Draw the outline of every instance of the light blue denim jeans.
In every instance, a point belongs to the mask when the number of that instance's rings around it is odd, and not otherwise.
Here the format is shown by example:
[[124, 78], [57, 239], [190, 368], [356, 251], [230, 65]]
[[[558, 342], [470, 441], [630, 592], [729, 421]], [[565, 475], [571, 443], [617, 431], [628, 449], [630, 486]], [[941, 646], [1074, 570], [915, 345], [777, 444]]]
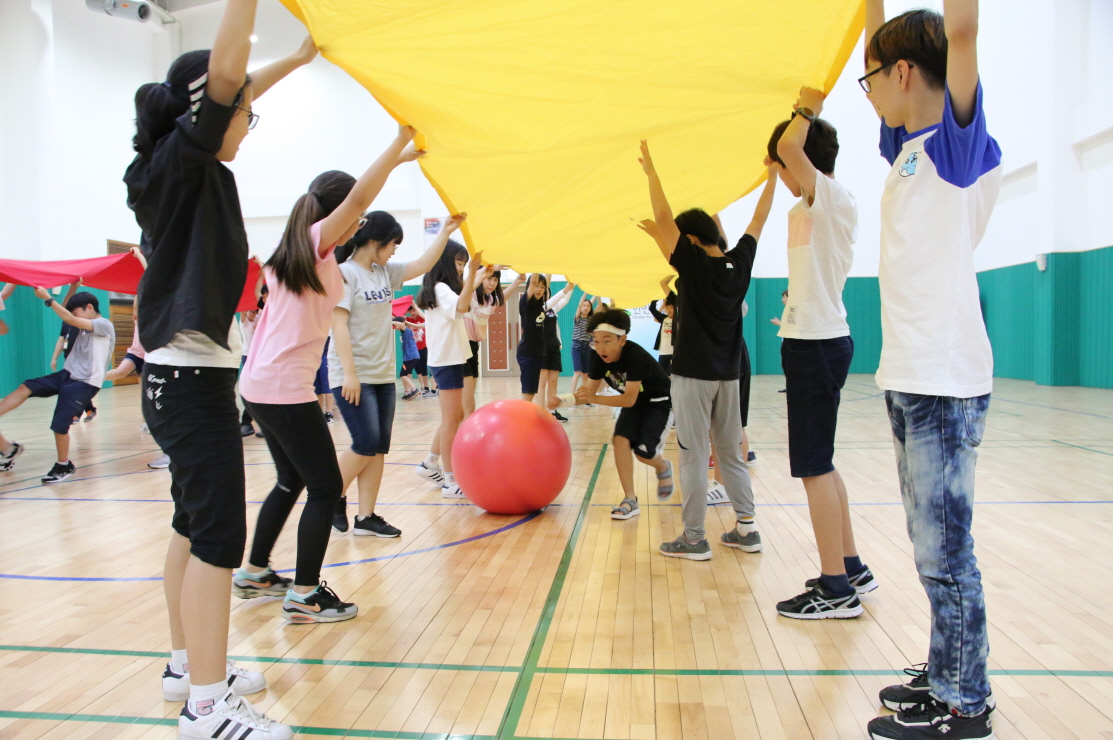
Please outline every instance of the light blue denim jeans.
[[991, 691], [987, 671], [988, 645], [985, 609], [980, 572], [977, 567], [971, 531], [977, 449], [983, 436], [990, 395], [968, 398], [926, 396], [886, 390], [885, 396], [893, 434], [901, 490], [918, 573], [930, 602], [932, 618], [928, 670], [931, 694], [964, 715], [980, 713]]

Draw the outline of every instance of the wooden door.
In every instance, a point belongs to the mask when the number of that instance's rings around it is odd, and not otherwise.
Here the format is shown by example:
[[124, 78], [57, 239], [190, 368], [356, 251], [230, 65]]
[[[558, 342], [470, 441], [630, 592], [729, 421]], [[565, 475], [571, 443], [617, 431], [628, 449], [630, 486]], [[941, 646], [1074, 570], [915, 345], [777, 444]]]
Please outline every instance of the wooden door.
[[518, 310], [518, 302], [521, 291], [521, 287], [512, 294], [505, 294], [505, 304], [492, 313], [488, 321], [487, 334], [487, 341], [481, 344], [481, 373], [483, 377], [517, 377], [521, 374], [516, 361], [516, 351], [520, 336]]

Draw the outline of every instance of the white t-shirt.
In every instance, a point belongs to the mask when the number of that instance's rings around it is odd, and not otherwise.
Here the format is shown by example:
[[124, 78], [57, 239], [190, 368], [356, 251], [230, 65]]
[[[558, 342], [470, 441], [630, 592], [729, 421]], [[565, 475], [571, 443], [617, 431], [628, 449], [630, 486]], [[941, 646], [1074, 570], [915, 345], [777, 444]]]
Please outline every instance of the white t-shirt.
[[103, 385], [109, 359], [115, 344], [115, 330], [111, 321], [103, 316], [92, 320], [92, 330], [80, 330], [68, 357], [65, 361], [64, 368], [72, 378], [99, 388]]
[[788, 301], [784, 308], [778, 337], [817, 340], [849, 336], [850, 332], [842, 299], [842, 291], [853, 260], [852, 245], [857, 239], [857, 205], [850, 192], [835, 180], [819, 173], [816, 178], [814, 199], [810, 207], [805, 196], [789, 211], [788, 247], [789, 281]]
[[[340, 265], [340, 271], [344, 279], [344, 293], [338, 307], [349, 311], [348, 326], [355, 369], [361, 383], [374, 384], [394, 383], [395, 370], [395, 342], [392, 324], [392, 303], [395, 291], [402, 286], [407, 263], [388, 262], [386, 267], [373, 262], [368, 270], [351, 260]], [[328, 353], [328, 375], [330, 389], [343, 386], [345, 374], [334, 340], [330, 342]]]
[[249, 353], [251, 340], [254, 334], [258, 319], [258, 313], [255, 314], [254, 318], [248, 318], [246, 311], [239, 321], [239, 331], [241, 342], [241, 348], [242, 356], [246, 357]]
[[428, 365], [434, 367], [443, 367], [464, 364], [472, 355], [463, 319], [466, 313], [457, 312], [457, 304], [459, 297], [446, 283], [438, 282], [435, 286], [437, 306], [425, 311], [428, 354]]
[[658, 352], [659, 355], [672, 355], [673, 351], [672, 339], [674, 318], [666, 316], [661, 323], [661, 327], [660, 340]]
[[1001, 186], [1000, 148], [986, 129], [979, 82], [973, 121], [964, 129], [955, 122], [947, 90], [942, 123], [914, 133], [882, 125], [881, 152], [893, 165], [885, 183], [881, 204], [881, 230], [879, 275], [883, 344], [876, 382], [881, 389], [924, 395], [969, 398], [991, 393], [993, 382], [993, 357], [981, 310], [973, 253], [983, 236]]
[[195, 330], [185, 330], [178, 332], [168, 344], [147, 354], [144, 362], [157, 365], [188, 367], [196, 367], [239, 368], [243, 354], [239, 332], [234, 315], [229, 328], [227, 343], [230, 349], [222, 348], [203, 333]]

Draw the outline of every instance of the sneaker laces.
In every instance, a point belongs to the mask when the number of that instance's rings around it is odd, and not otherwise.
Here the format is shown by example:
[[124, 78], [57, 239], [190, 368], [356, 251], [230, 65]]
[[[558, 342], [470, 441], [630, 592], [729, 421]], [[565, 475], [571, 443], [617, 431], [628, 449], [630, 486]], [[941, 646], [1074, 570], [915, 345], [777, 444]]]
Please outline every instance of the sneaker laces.
[[928, 667], [928, 663], [919, 663], [907, 668], [903, 669], [904, 673], [912, 678], [912, 680], [908, 682], [908, 685], [913, 685], [917, 683], [923, 683], [927, 681]]
[[343, 603], [337, 594], [328, 586], [326, 581], [321, 581], [317, 589], [317, 593], [326, 597], [326, 601], [330, 600], [336, 603]]
[[263, 713], [255, 708], [251, 703], [230, 691], [225, 695], [224, 700], [228, 706], [229, 712], [235, 719], [248, 725], [265, 731], [274, 722]]
[[232, 660], [228, 659], [227, 662], [227, 670], [228, 674], [246, 678], [249, 670], [236, 665]]

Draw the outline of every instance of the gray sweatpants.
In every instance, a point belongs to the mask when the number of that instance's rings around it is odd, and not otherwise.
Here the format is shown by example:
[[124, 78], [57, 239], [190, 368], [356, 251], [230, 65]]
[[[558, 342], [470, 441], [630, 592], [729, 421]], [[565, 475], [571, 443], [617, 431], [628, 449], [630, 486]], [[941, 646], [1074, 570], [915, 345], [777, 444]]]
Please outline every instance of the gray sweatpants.
[[737, 517], [753, 517], [755, 509], [750, 477], [741, 455], [742, 430], [740, 412], [739, 381], [708, 381], [673, 375], [671, 389], [677, 436], [680, 449], [679, 460], [683, 502], [682, 515], [686, 538], [694, 542], [705, 538], [705, 523], [707, 504], [707, 467], [712, 443], [715, 450], [717, 464], [722, 474], [726, 491]]

